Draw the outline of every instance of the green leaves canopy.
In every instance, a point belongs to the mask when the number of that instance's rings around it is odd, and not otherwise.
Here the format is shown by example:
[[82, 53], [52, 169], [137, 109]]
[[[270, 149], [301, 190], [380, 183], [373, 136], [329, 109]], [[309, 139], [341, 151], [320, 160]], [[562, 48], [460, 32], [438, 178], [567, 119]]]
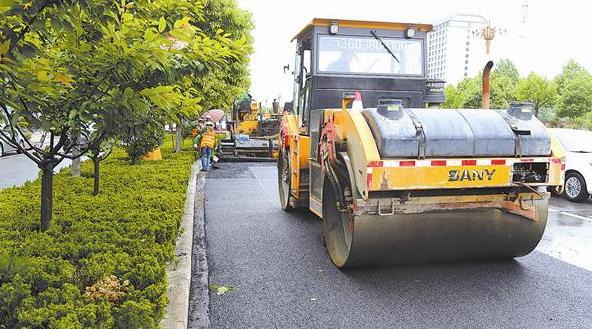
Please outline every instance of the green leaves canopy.
[[1, 2], [0, 19], [3, 23], [0, 35], [0, 51], [2, 58], [0, 65], [0, 106], [11, 109], [9, 114], [14, 117], [24, 116], [29, 124], [60, 135], [87, 130], [92, 121], [94, 128], [108, 134], [118, 130], [120, 122], [133, 111], [155, 112], [164, 117], [177, 118], [179, 113], [198, 112], [199, 94], [194, 84], [188, 83], [190, 76], [196, 77], [205, 70], [222, 67], [243, 56], [249, 49], [244, 37], [233, 40], [220, 30], [214, 35], [205, 35], [198, 26], [202, 19], [203, 5], [199, 2], [184, 0], [165, 0], [113, 1], [109, 0], [75, 1], [40, 0]]
[[557, 98], [557, 85], [552, 81], [550, 81], [545, 78], [540, 76], [533, 72], [531, 72], [528, 77], [519, 81], [516, 91], [516, 98], [520, 101], [527, 101], [532, 103], [535, 113], [537, 115], [540, 108], [553, 106]]
[[[592, 130], [592, 75], [583, 66], [571, 59], [564, 67], [561, 73], [552, 80], [547, 79], [532, 72], [525, 78], [520, 78], [517, 69], [510, 60], [503, 59], [491, 73], [491, 108], [503, 109], [508, 107], [510, 102], [514, 100], [532, 102], [536, 116], [546, 121], [561, 119], [564, 125], [576, 127], [585, 127]], [[481, 108], [482, 78], [480, 74], [473, 78], [466, 78], [455, 86], [450, 84], [445, 88], [446, 102], [442, 106], [446, 108]]]

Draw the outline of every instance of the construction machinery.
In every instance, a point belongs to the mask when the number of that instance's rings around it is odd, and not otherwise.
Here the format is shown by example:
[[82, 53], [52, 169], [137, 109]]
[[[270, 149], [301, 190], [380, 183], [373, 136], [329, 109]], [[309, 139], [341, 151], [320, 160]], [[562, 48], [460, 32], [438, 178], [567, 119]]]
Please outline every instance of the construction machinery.
[[530, 253], [541, 239], [548, 216], [549, 187], [560, 188], [564, 177], [563, 150], [551, 139], [542, 123], [533, 115], [529, 104], [514, 104], [507, 110], [434, 108], [444, 101], [443, 82], [427, 79], [426, 36], [432, 25], [325, 19], [315, 19], [296, 35], [296, 57], [294, 73], [294, 111], [282, 114], [279, 140], [278, 181], [281, 206], [287, 211], [305, 206], [323, 220], [323, 236], [331, 260], [338, 267], [513, 258]]
[[239, 160], [243, 159], [251, 161], [255, 159], [270, 160], [277, 158], [277, 135], [279, 131], [279, 116], [261, 112], [261, 103], [254, 100], [249, 96], [235, 103], [232, 113], [232, 118], [228, 122], [230, 134], [229, 138], [221, 140], [220, 146], [223, 160]]

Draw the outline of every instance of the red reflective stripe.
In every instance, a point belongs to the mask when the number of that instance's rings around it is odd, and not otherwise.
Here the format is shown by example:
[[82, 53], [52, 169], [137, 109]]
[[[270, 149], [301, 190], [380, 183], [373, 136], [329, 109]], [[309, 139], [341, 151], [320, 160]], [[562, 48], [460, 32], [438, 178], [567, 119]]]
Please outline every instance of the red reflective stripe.
[[368, 167], [383, 167], [383, 161], [371, 161], [369, 162], [368, 163]]
[[534, 159], [521, 159], [520, 162], [534, 162]]
[[432, 160], [431, 163], [432, 166], [446, 166], [446, 160]]
[[400, 163], [399, 163], [401, 167], [408, 167], [415, 166], [415, 161], [400, 161]]
[[475, 160], [462, 160], [462, 166], [472, 166], [476, 165], [477, 161]]
[[562, 163], [561, 158], [551, 158], [551, 162], [555, 164], [559, 164]]
[[367, 189], [370, 190], [372, 186], [372, 175], [373, 174], [369, 173], [367, 175]]
[[504, 165], [506, 164], [506, 160], [500, 159], [502, 160], [498, 159], [496, 160], [492, 160], [491, 163], [493, 165]]
[[565, 171], [566, 166], [564, 166], [566, 165], [562, 163], [561, 166], [561, 170], [564, 171]]

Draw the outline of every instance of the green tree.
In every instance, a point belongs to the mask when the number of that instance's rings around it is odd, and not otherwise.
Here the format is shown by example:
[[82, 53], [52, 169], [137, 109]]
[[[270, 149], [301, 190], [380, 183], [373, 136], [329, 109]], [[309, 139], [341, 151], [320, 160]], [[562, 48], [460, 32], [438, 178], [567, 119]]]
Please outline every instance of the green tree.
[[[481, 91], [480, 83], [477, 78], [465, 78], [455, 86], [450, 85], [445, 88], [446, 101], [443, 105], [444, 108], [477, 108], [481, 107]], [[475, 97], [479, 97], [477, 101]]]
[[518, 71], [514, 63], [509, 59], [501, 59], [499, 63], [497, 63], [491, 73], [492, 81], [499, 77], [504, 76], [510, 79], [511, 84], [514, 88], [517, 86], [520, 76]]
[[557, 85], [553, 82], [533, 72], [531, 72], [528, 77], [519, 81], [516, 91], [516, 99], [519, 101], [526, 101], [532, 103], [534, 112], [537, 117], [539, 116], [539, 109], [553, 106], [558, 96], [557, 93]]
[[581, 122], [579, 126], [584, 129], [591, 130], [592, 132], [592, 111], [590, 111], [581, 117]]
[[[196, 105], [198, 112], [212, 108], [227, 109], [231, 107], [234, 98], [248, 89], [250, 82], [250, 73], [248, 68], [249, 56], [252, 52], [253, 39], [250, 33], [254, 26], [250, 12], [238, 8], [235, 0], [203, 0], [202, 19], [196, 23], [201, 32], [211, 38], [221, 35], [230, 40], [235, 44], [240, 46], [240, 51], [236, 52], [234, 57], [227, 59], [225, 65], [210, 66], [194, 78], [185, 82], [189, 85], [196, 86]], [[176, 122], [181, 129], [177, 129], [177, 142], [174, 150], [179, 152], [185, 123], [195, 120], [195, 111], [179, 113]]]
[[490, 98], [490, 108], [495, 109], [505, 109], [509, 108], [509, 103], [515, 99], [515, 87], [512, 82], [511, 78], [505, 75], [501, 75], [492, 77], [491, 81]]
[[188, 0], [126, 1], [96, 0], [90, 1], [58, 0], [0, 1], [0, 109], [10, 123], [12, 134], [0, 133], [0, 138], [16, 145], [15, 134], [23, 134], [19, 120], [24, 120], [28, 126], [42, 129], [50, 134], [50, 147], [41, 148], [26, 140], [26, 148], [18, 148], [42, 170], [41, 214], [41, 230], [46, 230], [51, 219], [53, 168], [65, 158], [72, 157], [70, 152], [76, 143], [72, 136], [90, 135], [91, 131], [98, 131], [81, 154], [109, 136], [121, 131], [127, 118], [137, 113], [158, 112], [161, 117], [176, 118], [179, 112], [195, 108], [197, 91], [191, 84], [184, 84], [182, 79], [189, 71], [195, 74], [205, 68], [226, 65], [227, 58], [236, 58], [241, 50], [243, 40], [234, 41], [229, 39], [219, 30], [214, 39], [203, 34], [195, 24], [201, 19], [202, 4]]
[[244, 38], [247, 50], [235, 58], [229, 61], [229, 65], [223, 66], [219, 66], [203, 75], [198, 78], [203, 95], [201, 103], [204, 108], [208, 109], [213, 108], [228, 109], [232, 107], [234, 99], [247, 91], [250, 85], [250, 75], [248, 67], [249, 61], [249, 56], [253, 51], [252, 46], [253, 40], [251, 33], [254, 26], [250, 12], [240, 9], [237, 5], [235, 0], [204, 0], [204, 21], [198, 25], [203, 32], [210, 37], [220, 30], [225, 31], [230, 39], [235, 40]]
[[575, 79], [579, 78], [592, 79], [592, 75], [582, 66], [579, 63], [572, 59], [571, 58], [563, 68], [561, 73], [555, 77], [554, 81], [557, 85], [559, 95], [562, 94], [569, 82]]
[[559, 117], [564, 117], [574, 119], [584, 116], [592, 110], [592, 79], [582, 76], [577, 76], [576, 78], [566, 83], [563, 89], [563, 91], [558, 100], [557, 108], [558, 106], [557, 115]]
[[128, 117], [129, 122], [125, 124], [120, 134], [121, 141], [123, 142], [125, 150], [130, 157], [132, 164], [138, 164], [143, 156], [162, 144], [164, 140], [164, 126], [161, 118], [150, 113], [143, 113], [129, 118]]
[[450, 108], [454, 109], [463, 108], [465, 100], [463, 93], [455, 85], [449, 84], [444, 90], [446, 98], [445, 104], [441, 104], [443, 108]]

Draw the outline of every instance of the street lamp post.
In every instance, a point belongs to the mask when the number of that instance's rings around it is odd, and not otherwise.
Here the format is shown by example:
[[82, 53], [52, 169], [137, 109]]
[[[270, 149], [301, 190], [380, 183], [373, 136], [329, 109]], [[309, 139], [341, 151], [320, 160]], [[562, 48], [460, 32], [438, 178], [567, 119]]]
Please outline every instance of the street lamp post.
[[489, 54], [490, 52], [490, 46], [491, 42], [497, 34], [501, 34], [505, 33], [505, 29], [500, 29], [496, 27], [491, 27], [491, 23], [492, 22], [488, 21], [488, 25], [482, 29], [477, 30], [473, 31], [473, 35], [476, 37], [484, 39], [486, 44], [486, 53]]

